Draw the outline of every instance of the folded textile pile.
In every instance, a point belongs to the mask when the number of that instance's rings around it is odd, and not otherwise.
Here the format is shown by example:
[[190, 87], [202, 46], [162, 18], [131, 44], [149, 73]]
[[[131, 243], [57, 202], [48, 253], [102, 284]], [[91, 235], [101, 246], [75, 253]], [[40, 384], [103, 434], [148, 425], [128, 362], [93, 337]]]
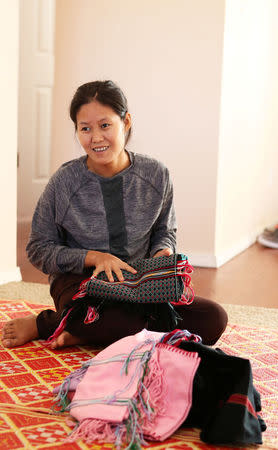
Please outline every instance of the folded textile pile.
[[60, 388], [56, 390], [58, 406], [62, 411], [67, 410], [78, 422], [68, 440], [72, 441], [81, 438], [89, 442], [110, 442], [120, 449], [124, 443], [128, 449], [137, 448], [146, 443], [146, 439], [162, 441], [172, 435], [182, 424], [201, 428], [201, 439], [205, 442], [216, 444], [232, 444], [241, 445], [262, 443], [261, 434], [266, 428], [264, 423], [257, 413], [260, 409], [260, 398], [252, 383], [252, 374], [249, 361], [231, 356], [201, 344], [201, 338], [185, 330], [175, 330], [169, 333], [152, 332], [145, 329], [139, 333], [123, 338], [111, 345], [66, 378]]

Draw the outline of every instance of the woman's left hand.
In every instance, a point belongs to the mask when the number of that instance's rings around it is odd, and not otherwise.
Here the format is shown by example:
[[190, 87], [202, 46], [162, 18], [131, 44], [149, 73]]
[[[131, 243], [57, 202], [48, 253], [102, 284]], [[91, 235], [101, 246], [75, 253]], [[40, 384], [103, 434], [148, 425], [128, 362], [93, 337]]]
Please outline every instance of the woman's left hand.
[[159, 251], [155, 253], [153, 257], [155, 258], [161, 256], [169, 256], [173, 254], [173, 252], [171, 248], [164, 248], [166, 249], [159, 250]]

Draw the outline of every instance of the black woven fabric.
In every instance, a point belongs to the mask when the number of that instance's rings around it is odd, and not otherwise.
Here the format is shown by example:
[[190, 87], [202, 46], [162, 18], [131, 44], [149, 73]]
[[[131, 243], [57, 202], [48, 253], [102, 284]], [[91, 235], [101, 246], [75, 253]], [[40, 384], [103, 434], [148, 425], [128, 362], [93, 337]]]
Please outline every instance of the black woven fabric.
[[105, 272], [101, 272], [97, 278], [89, 279], [86, 283], [86, 292], [89, 296], [100, 299], [106, 299], [117, 300], [123, 302], [148, 303], [162, 303], [166, 302], [175, 303], [179, 301], [184, 291], [184, 286], [182, 278], [177, 273], [177, 263], [180, 261], [188, 261], [184, 255], [174, 254], [173, 255], [147, 259], [139, 259], [131, 265], [137, 270], [136, 275], [123, 270], [124, 282], [109, 282]]
[[155, 323], [158, 328], [164, 322], [166, 331], [176, 327], [180, 318], [172, 305], [191, 303], [194, 297], [193, 291], [190, 287], [192, 267], [188, 262], [187, 257], [181, 254], [175, 254], [168, 256], [138, 260], [131, 265], [137, 270], [136, 275], [123, 270], [124, 282], [109, 282], [105, 272], [101, 272], [97, 277], [87, 279], [82, 282], [79, 291], [67, 305], [62, 314], [61, 324], [49, 339], [51, 341], [64, 329], [69, 329], [71, 322], [82, 318], [85, 323], [92, 323], [97, 320], [100, 314], [105, 312], [105, 308], [111, 303], [119, 302], [123, 308], [129, 309], [145, 318], [147, 323]]

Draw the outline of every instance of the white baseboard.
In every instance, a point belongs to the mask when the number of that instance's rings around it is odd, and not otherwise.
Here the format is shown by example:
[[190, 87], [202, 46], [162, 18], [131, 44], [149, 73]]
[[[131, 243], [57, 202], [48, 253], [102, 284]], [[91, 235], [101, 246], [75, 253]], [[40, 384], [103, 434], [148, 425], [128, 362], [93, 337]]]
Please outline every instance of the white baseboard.
[[216, 259], [215, 255], [211, 254], [200, 254], [181, 252], [184, 253], [188, 258], [188, 260], [190, 264], [194, 267], [200, 267], [215, 268], [216, 266]]
[[192, 252], [193, 253], [187, 252], [182, 252], [187, 255], [190, 263], [194, 267], [218, 268], [245, 250], [256, 241], [257, 233], [252, 236], [249, 236], [242, 239], [235, 245], [224, 252], [220, 254], [199, 254]]
[[254, 236], [249, 236], [242, 239], [235, 245], [223, 253], [221, 254], [216, 256], [216, 267], [220, 267], [221, 266], [242, 252], [252, 245], [256, 240], [257, 236], [257, 234]]
[[0, 285], [3, 284], [10, 282], [13, 282], [22, 281], [22, 279], [21, 272], [19, 267], [17, 267], [13, 270], [5, 271], [0, 271]]

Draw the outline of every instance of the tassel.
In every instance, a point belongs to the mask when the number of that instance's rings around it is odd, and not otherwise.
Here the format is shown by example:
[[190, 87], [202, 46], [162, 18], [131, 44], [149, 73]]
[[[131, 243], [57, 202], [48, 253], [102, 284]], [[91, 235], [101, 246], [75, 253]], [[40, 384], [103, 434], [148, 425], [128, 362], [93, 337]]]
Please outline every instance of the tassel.
[[184, 304], [188, 305], [192, 303], [194, 299], [195, 295], [192, 286], [190, 285], [191, 281], [191, 277], [188, 274], [184, 273], [179, 273], [181, 274], [177, 274], [181, 277], [184, 287], [184, 291], [183, 293], [177, 302], [171, 302], [171, 304], [175, 306], [180, 305], [184, 305]]
[[95, 307], [89, 306], [87, 312], [87, 314], [84, 320], [84, 323], [87, 324], [92, 323], [98, 320], [99, 319], [99, 315]]
[[165, 333], [158, 343], [161, 343], [171, 345], [177, 347], [179, 346], [182, 341], [190, 341], [202, 343], [202, 338], [198, 335], [191, 333], [187, 330], [184, 330], [176, 329], [168, 333]]
[[82, 281], [79, 287], [79, 291], [72, 297], [72, 300], [85, 297], [87, 294], [86, 290], [87, 286], [87, 282], [92, 278], [89, 278]]
[[90, 444], [96, 441], [110, 443], [115, 443], [117, 448], [121, 449], [123, 441], [130, 444], [126, 448], [126, 450], [137, 449], [141, 449], [141, 444], [145, 445], [146, 443], [143, 438], [143, 434], [137, 418], [138, 414], [138, 410], [133, 401], [129, 400], [129, 414], [128, 419], [121, 424], [113, 423], [113, 424], [100, 419], [84, 419], [78, 424], [66, 440], [66, 442], [73, 442], [79, 439], [81, 439]]
[[144, 379], [144, 384], [142, 381], [139, 387], [139, 396], [140, 402], [139, 406], [140, 416], [140, 421], [145, 435], [151, 432], [155, 425], [156, 415], [165, 415], [166, 411], [166, 398], [167, 394], [163, 388], [163, 371], [156, 360], [151, 360], [149, 366], [149, 370], [147, 374]]
[[53, 411], [58, 412], [64, 412], [70, 401], [68, 398], [68, 394], [70, 383], [70, 379], [67, 378], [62, 384], [60, 388], [59, 392], [55, 398], [54, 399], [55, 404], [52, 408]]
[[[178, 325], [178, 321], [182, 319], [178, 313], [173, 306], [173, 304], [168, 302], [169, 307], [169, 311], [171, 320], [171, 324], [170, 329], [177, 326]], [[177, 303], [178, 305], [181, 303]]]
[[188, 305], [192, 303], [194, 299], [195, 295], [195, 294], [192, 287], [187, 285], [185, 285], [185, 293], [182, 294], [180, 299], [178, 303], [173, 303], [173, 305], [179, 305], [184, 304]]
[[52, 335], [47, 339], [46, 344], [46, 345], [50, 345], [63, 331], [65, 328], [67, 319], [69, 315], [73, 309], [73, 308], [74, 307], [70, 308], [66, 315], [63, 318], [60, 323], [58, 327]]
[[71, 385], [73, 381], [77, 381], [79, 382], [82, 380], [86, 373], [88, 368], [92, 365], [92, 360], [88, 361], [82, 365], [82, 367], [69, 374], [62, 383], [56, 396], [54, 399], [55, 404], [56, 404], [53, 408], [57, 408], [54, 412], [61, 411], [59, 412], [64, 412], [69, 404], [70, 404], [70, 400], [68, 399], [68, 395]]
[[191, 277], [190, 275], [193, 271], [194, 270], [192, 266], [188, 263], [188, 258], [184, 255], [182, 254], [180, 255], [181, 259], [177, 261], [176, 266], [177, 268], [176, 275], [180, 276], [182, 280], [184, 288], [184, 291], [180, 298], [177, 302], [171, 302], [174, 306], [180, 305], [184, 305], [184, 304], [188, 305], [192, 303], [195, 295], [192, 286], [190, 285], [191, 281]]
[[83, 419], [68, 437], [65, 442], [73, 442], [78, 439], [84, 439], [88, 443], [93, 443], [94, 441], [112, 443], [116, 442], [116, 436], [115, 432], [117, 427], [115, 424], [109, 424], [108, 422], [98, 419]]

